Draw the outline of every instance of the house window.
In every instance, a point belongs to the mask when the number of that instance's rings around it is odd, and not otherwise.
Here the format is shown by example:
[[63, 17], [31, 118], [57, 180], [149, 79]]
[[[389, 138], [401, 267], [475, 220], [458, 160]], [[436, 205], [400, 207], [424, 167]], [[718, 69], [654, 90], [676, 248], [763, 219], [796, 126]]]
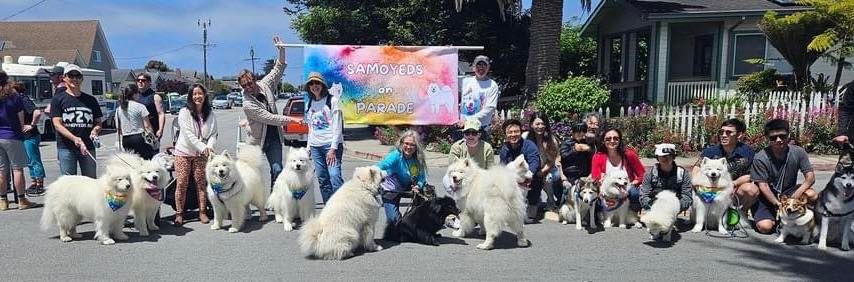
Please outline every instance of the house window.
[[610, 39], [609, 60], [610, 58], [609, 69], [609, 82], [622, 82], [622, 72], [622, 62], [623, 46], [621, 37], [615, 37]]
[[103, 82], [100, 80], [92, 80], [92, 95], [102, 95], [104, 94], [103, 89]]
[[92, 62], [99, 63], [101, 62], [101, 52], [97, 50], [93, 50], [92, 53]]
[[694, 47], [693, 70], [693, 75], [697, 77], [711, 77], [713, 61], [713, 50], [714, 34], [706, 34], [694, 37]]
[[650, 35], [647, 33], [637, 33], [636, 45], [635, 68], [635, 72], [636, 76], [635, 81], [643, 81], [647, 80], [648, 76], [649, 55]]
[[761, 34], [758, 33], [754, 34], [737, 34], [734, 36], [733, 49], [733, 59], [732, 76], [739, 76], [749, 74], [755, 72], [762, 71], [764, 67], [762, 64], [752, 64], [744, 61], [751, 59], [765, 59], [765, 37]]

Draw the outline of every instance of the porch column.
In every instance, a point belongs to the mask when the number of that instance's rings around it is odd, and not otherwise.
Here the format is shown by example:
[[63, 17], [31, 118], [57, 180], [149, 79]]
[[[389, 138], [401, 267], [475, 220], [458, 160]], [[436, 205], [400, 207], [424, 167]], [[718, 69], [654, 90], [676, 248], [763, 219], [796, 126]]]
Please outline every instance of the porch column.
[[667, 22], [660, 22], [657, 46], [657, 61], [656, 65], [657, 69], [655, 70], [656, 74], [656, 87], [655, 92], [656, 102], [664, 102], [665, 100], [667, 76], [669, 53], [669, 26]]
[[735, 24], [731, 21], [724, 21], [723, 31], [721, 37], [721, 53], [720, 51], [721, 56], [718, 60], [720, 64], [718, 82], [718, 87], [721, 91], [725, 90], [729, 88], [726, 84], [728, 80], [729, 59], [730, 33], [730, 28]]

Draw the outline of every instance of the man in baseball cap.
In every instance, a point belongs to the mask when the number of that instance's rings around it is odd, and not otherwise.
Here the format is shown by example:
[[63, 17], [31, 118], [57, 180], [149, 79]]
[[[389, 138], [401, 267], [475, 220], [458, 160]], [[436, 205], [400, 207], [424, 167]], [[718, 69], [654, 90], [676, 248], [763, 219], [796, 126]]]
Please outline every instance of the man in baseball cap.
[[674, 160], [677, 153], [675, 145], [668, 143], [656, 144], [654, 154], [658, 162], [653, 168], [646, 171], [644, 176], [644, 180], [641, 186], [641, 193], [640, 200], [641, 204], [644, 209], [649, 209], [654, 201], [657, 194], [664, 190], [669, 190], [675, 193], [680, 200], [680, 210], [684, 211], [692, 206], [692, 190], [690, 174], [676, 164]]
[[487, 141], [491, 139], [490, 135], [492, 123], [492, 119], [496, 111], [499, 94], [499, 88], [496, 82], [489, 77], [489, 73], [491, 61], [486, 55], [480, 55], [475, 57], [472, 63], [472, 69], [475, 73], [475, 77], [467, 77], [462, 80], [461, 84], [460, 119], [457, 125], [460, 128], [464, 127], [466, 120], [473, 119], [479, 120], [482, 132], [481, 138]]

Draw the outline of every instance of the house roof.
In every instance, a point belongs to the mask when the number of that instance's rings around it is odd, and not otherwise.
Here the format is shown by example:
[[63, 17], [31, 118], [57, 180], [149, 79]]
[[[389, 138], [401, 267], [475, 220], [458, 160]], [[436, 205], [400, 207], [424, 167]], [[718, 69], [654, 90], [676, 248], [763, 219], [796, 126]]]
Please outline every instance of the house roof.
[[81, 55], [77, 49], [44, 50], [16, 49], [6, 49], [0, 52], [0, 57], [5, 56], [12, 56], [17, 64], [17, 59], [21, 56], [39, 56], [44, 57], [46, 61], [46, 65], [53, 65], [59, 62], [66, 62], [84, 66]]
[[111, 70], [111, 78], [112, 76], [114, 82], [118, 82], [127, 80], [128, 81], [134, 81], [135, 79], [135, 73], [130, 69], [115, 69]]
[[[43, 56], [47, 60], [53, 63], [60, 61], [73, 62], [72, 50], [77, 52], [84, 65], [90, 65], [92, 53], [96, 37], [103, 34], [98, 20], [84, 20], [82, 21], [22, 21], [0, 22], [0, 41], [5, 41], [5, 46], [0, 52], [0, 56], [27, 53], [23, 55]], [[109, 50], [101, 50], [107, 54], [101, 55], [108, 60], [113, 61], [112, 55]]]
[[602, 0], [597, 6], [582, 28], [582, 35], [590, 32], [589, 28], [609, 19], [599, 16], [606, 10], [618, 10], [628, 6], [637, 9], [648, 20], [654, 20], [701, 17], [722, 17], [760, 16], [769, 11], [776, 11], [782, 13], [789, 13], [797, 11], [809, 10], [812, 8], [793, 4], [782, 4], [777, 1], [768, 0], [645, 0]]

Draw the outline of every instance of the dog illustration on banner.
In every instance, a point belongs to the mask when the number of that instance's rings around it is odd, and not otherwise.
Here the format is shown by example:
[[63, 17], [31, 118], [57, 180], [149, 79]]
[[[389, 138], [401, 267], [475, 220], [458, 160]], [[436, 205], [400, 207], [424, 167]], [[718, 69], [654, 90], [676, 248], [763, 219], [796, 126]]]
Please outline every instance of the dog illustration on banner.
[[441, 114], [441, 107], [444, 107], [446, 112], [451, 113], [454, 106], [453, 103], [453, 93], [450, 87], [446, 85], [440, 86], [435, 83], [430, 83], [427, 88], [427, 97], [431, 108], [431, 112], [435, 114]]

